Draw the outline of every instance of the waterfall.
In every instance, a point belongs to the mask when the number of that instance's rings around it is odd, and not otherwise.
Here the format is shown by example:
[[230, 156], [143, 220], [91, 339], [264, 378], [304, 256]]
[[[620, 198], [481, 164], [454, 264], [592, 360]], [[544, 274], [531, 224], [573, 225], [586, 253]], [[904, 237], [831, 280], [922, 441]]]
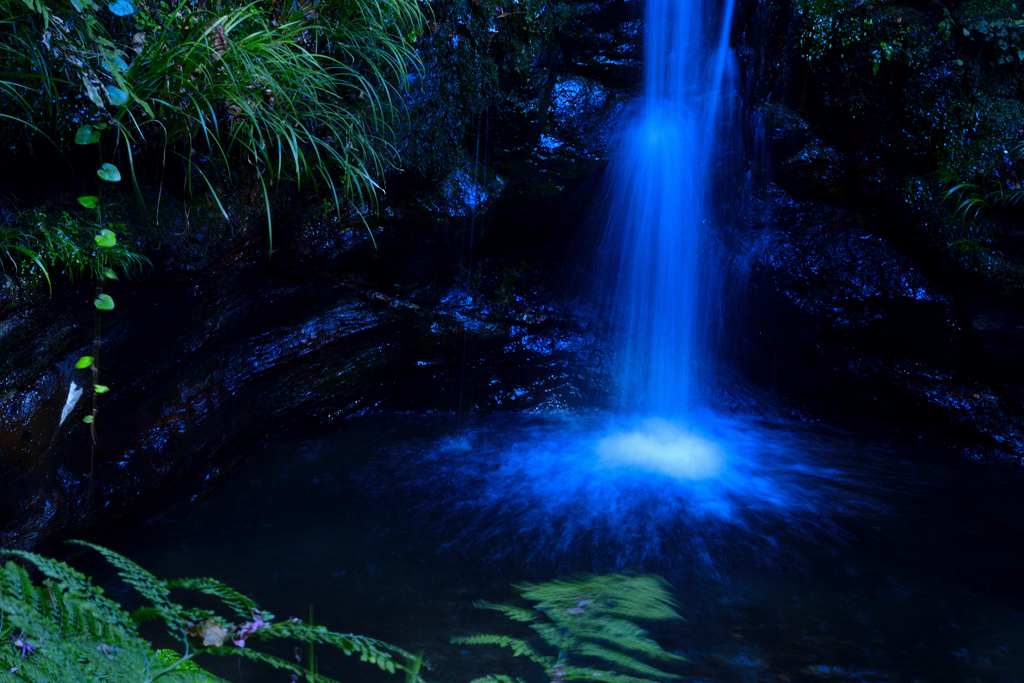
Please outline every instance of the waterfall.
[[737, 116], [730, 102], [737, 82], [735, 60], [728, 47], [732, 1], [713, 5], [709, 0], [646, 0], [646, 71], [643, 89], [622, 132], [608, 175], [603, 217], [602, 270], [586, 276], [600, 279], [596, 298], [581, 302], [580, 313], [596, 313], [598, 331], [607, 323], [617, 344], [621, 389], [618, 411], [584, 411], [574, 414], [492, 416], [489, 424], [441, 441], [419, 460], [393, 457], [422, 485], [416, 499], [435, 501], [447, 528], [455, 531], [452, 547], [482, 547], [490, 561], [530, 562], [569, 561], [565, 568], [589, 565], [593, 571], [633, 566], [693, 567], [699, 573], [716, 577], [721, 560], [768, 561], [780, 556], [780, 529], [794, 528], [808, 539], [831, 530], [829, 515], [861, 504], [842, 490], [850, 480], [825, 463], [836, 442], [805, 438], [805, 432], [766, 416], [720, 411], [697, 400], [711, 360], [720, 304], [716, 254], [725, 240], [710, 234], [707, 224], [726, 225], [728, 203], [735, 199], [735, 161]]
[[606, 220], [603, 248], [609, 263], [605, 278], [607, 314], [621, 351], [619, 373], [621, 411], [666, 416], [685, 414], [692, 403], [695, 371], [708, 351], [712, 312], [717, 309], [709, 265], [701, 260], [709, 185], [709, 167], [719, 122], [729, 102], [723, 87], [731, 58], [728, 41], [733, 1], [727, 0], [718, 17], [717, 4], [693, 0], [647, 0], [645, 18], [645, 76], [643, 92], [610, 167], [610, 205]]

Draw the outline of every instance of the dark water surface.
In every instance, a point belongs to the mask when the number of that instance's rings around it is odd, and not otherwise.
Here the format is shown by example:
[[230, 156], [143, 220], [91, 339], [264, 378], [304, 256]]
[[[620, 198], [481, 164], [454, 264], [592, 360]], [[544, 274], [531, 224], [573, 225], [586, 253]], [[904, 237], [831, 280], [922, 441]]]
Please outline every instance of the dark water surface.
[[[491, 648], [449, 645], [455, 634], [512, 631], [500, 615], [472, 607], [473, 600], [509, 601], [512, 582], [549, 580], [572, 572], [635, 569], [661, 574], [672, 582], [685, 621], [651, 629], [663, 646], [692, 660], [676, 673], [698, 681], [1024, 681], [1024, 482], [1016, 472], [974, 466], [926, 464], [902, 450], [800, 425], [704, 415], [687, 424], [592, 415], [572, 419], [517, 415], [481, 416], [457, 429], [452, 418], [395, 416], [353, 419], [331, 433], [268, 444], [239, 467], [219, 489], [152, 522], [112, 546], [163, 578], [212, 575], [251, 595], [279, 617], [308, 617], [337, 631], [360, 633], [426, 652], [428, 681], [459, 682], [490, 672], [546, 681], [542, 673]], [[319, 651], [321, 673], [352, 681], [402, 680]], [[245, 663], [203, 663], [233, 682], [287, 681], [289, 676]]]

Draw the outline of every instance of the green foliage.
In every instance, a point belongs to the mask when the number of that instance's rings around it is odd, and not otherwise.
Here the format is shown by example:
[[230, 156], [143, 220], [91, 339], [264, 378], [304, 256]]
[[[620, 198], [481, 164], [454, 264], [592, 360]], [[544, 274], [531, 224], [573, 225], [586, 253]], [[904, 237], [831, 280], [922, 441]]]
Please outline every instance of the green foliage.
[[799, 30], [798, 39], [801, 54], [809, 61], [819, 61], [834, 51], [840, 51], [868, 37], [869, 19], [854, 14], [852, 5], [844, 0], [800, 0], [797, 5], [797, 10], [802, 19]]
[[[958, 213], [975, 217], [980, 211], [996, 207], [1014, 207], [1024, 196], [1024, 147], [1020, 142], [1024, 117], [1024, 106], [1018, 98], [998, 87], [1000, 70], [996, 67], [990, 73], [988, 86], [963, 101], [949, 103], [938, 109], [933, 137], [937, 140], [939, 174], [949, 189], [945, 198], [956, 201]], [[955, 14], [946, 9], [941, 25], [948, 36], [975, 45], [980, 62], [989, 66], [1018, 65], [1024, 61], [1024, 13], [1014, 0], [974, 0], [961, 6]]]
[[[269, 192], [278, 181], [312, 181], [328, 190], [338, 210], [350, 200], [358, 209], [374, 203], [386, 170], [397, 166], [396, 127], [402, 111], [401, 93], [418, 58], [408, 36], [422, 33], [422, 17], [416, 0], [325, 0], [316, 3], [238, 2], [232, 4], [161, 0], [137, 5], [126, 0], [100, 4], [93, 0], [0, 0], [0, 119], [18, 124], [7, 129], [46, 130], [65, 141], [75, 121], [74, 143], [117, 145], [134, 183], [137, 156], [154, 150], [163, 162], [176, 159], [185, 165], [185, 191], [191, 194], [193, 177], [212, 192], [224, 172], [227, 182], [243, 179], [262, 194], [269, 223]], [[96, 173], [101, 179], [115, 183], [123, 173], [106, 162]], [[100, 142], [99, 132], [109, 127], [117, 133]]]
[[1016, 99], [980, 94], [970, 104], [943, 113], [942, 119], [953, 120], [944, 127], [950, 129], [939, 143], [939, 174], [949, 188], [946, 198], [957, 202], [957, 211], [967, 215], [976, 215], [981, 211], [997, 207], [1016, 208], [1024, 197], [1024, 144], [1019, 141], [1024, 128], [1024, 104]]
[[[139, 637], [130, 616], [79, 573], [62, 563], [30, 553], [12, 551], [8, 553], [33, 565], [48, 579], [39, 584], [32, 582], [27, 571], [13, 562], [8, 562], [0, 575], [0, 668], [16, 681], [36, 681], [153, 680], [147, 675], [153, 655], [150, 645]], [[211, 678], [168, 677], [168, 680], [194, 681], [216, 680]]]
[[[477, 635], [453, 638], [452, 643], [508, 647], [515, 656], [523, 656], [540, 665], [553, 681], [587, 680], [600, 681], [613, 680], [634, 683], [679, 679], [678, 675], [663, 671], [645, 660], [666, 664], [685, 662], [685, 658], [666, 652], [634, 620], [661, 621], [682, 619], [675, 611], [675, 603], [668, 591], [668, 584], [660, 577], [649, 575], [632, 576], [617, 574], [606, 576], [582, 576], [540, 584], [524, 584], [516, 587], [524, 599], [533, 603], [533, 609], [480, 602], [476, 606], [497, 611], [514, 621], [528, 624], [537, 636], [530, 640], [502, 635]], [[515, 679], [492, 675], [477, 679], [472, 683], [510, 683]]]
[[328, 189], [338, 209], [347, 198], [361, 205], [374, 202], [385, 172], [396, 165], [395, 126], [401, 89], [407, 81], [416, 53], [404, 36], [421, 22], [415, 0], [355, 1], [330, 0], [313, 9], [291, 4], [279, 17], [257, 3], [223, 11], [199, 9], [189, 2], [141, 16], [139, 25], [146, 40], [124, 76], [136, 106], [116, 114], [122, 131], [136, 147], [149, 120], [158, 121], [165, 144], [182, 158], [190, 172], [199, 175], [212, 191], [213, 185], [194, 152], [219, 159], [230, 180], [233, 160], [244, 160], [246, 172], [262, 191], [269, 221], [269, 188], [277, 180], [314, 180]]
[[1024, 6], [1018, 6], [1017, 2], [1011, 2], [1004, 0], [982, 0], [968, 3], [962, 10], [961, 30], [963, 35], [981, 47], [988, 57], [991, 66], [1008, 65], [1018, 65], [1024, 62]]
[[[947, 196], [948, 190], [936, 176], [909, 179], [903, 189], [906, 205], [913, 215], [913, 219], [926, 233], [930, 243], [944, 249], [943, 256], [946, 264], [980, 275], [994, 285], [1009, 291], [1024, 289], [1024, 269], [1011, 255], [1007, 255], [1005, 245], [1008, 237], [1005, 233], [1007, 221], [995, 216], [967, 214], [970, 220], [965, 220], [963, 215], [954, 211], [955, 207]], [[948, 198], [946, 204], [941, 203], [944, 197]]]
[[96, 309], [102, 311], [110, 311], [114, 309], [115, 305], [111, 296], [102, 292], [93, 302]]
[[[119, 576], [150, 604], [132, 616], [108, 598], [83, 575], [62, 562], [22, 551], [3, 551], [34, 566], [47, 579], [35, 584], [25, 569], [9, 561], [0, 573], [0, 668], [15, 681], [164, 681], [199, 683], [223, 683], [191, 661], [198, 654], [241, 657], [270, 665], [311, 683], [333, 683], [331, 679], [305, 669], [291, 661], [252, 648], [253, 643], [276, 639], [331, 645], [385, 671], [408, 670], [402, 663], [419, 661], [401, 649], [373, 639], [334, 632], [294, 620], [274, 621], [273, 615], [259, 609], [252, 600], [214, 579], [202, 578], [164, 582], [121, 555], [97, 545], [79, 541], [73, 542], [97, 551], [118, 570]], [[157, 650], [137, 633], [139, 622], [156, 619], [164, 621], [172, 638], [179, 642], [183, 651]], [[234, 614], [226, 618], [212, 610], [184, 607], [171, 599], [171, 589], [196, 591], [217, 599]], [[422, 679], [414, 672], [408, 680], [417, 683]]]
[[75, 135], [74, 144], [83, 145], [93, 144], [100, 141], [100, 131], [90, 125], [83, 125], [78, 128]]
[[97, 176], [102, 180], [109, 182], [118, 182], [122, 179], [118, 168], [112, 164], [108, 163], [103, 163], [100, 169], [97, 170]]
[[798, 0], [797, 7], [799, 17], [798, 40], [800, 52], [810, 63], [833, 57], [846, 58], [852, 48], [865, 49], [871, 63], [873, 75], [877, 75], [884, 65], [894, 63], [916, 69], [923, 64], [928, 52], [932, 36], [922, 30], [918, 23], [902, 12], [843, 0]]
[[[149, 262], [147, 258], [120, 242], [109, 247], [96, 241], [103, 232], [64, 211], [54, 219], [44, 211], [36, 210], [19, 216], [0, 226], [0, 269], [10, 277], [6, 267], [11, 266], [14, 273], [25, 283], [32, 283], [29, 272], [22, 269], [27, 265], [46, 281], [52, 290], [52, 274], [62, 274], [73, 282], [85, 275], [112, 280], [119, 279], [115, 270], [125, 275], [138, 274]], [[118, 230], [123, 230], [124, 226], [116, 223]]]
[[1014, 145], [999, 145], [996, 157], [990, 168], [976, 174], [977, 182], [961, 182], [954, 185], [947, 191], [947, 198], [957, 201], [957, 211], [967, 215], [977, 215], [980, 211], [994, 207], [1012, 208], [1018, 206], [1024, 198], [1024, 142]]
[[[117, 234], [111, 229], [98, 229], [88, 222], [62, 211], [55, 219], [45, 211], [36, 210], [23, 214], [12, 221], [0, 226], [0, 257], [0, 266], [11, 265], [17, 272], [27, 261], [49, 282], [53, 273], [62, 273], [72, 282], [86, 275], [97, 278], [117, 279], [117, 271], [126, 276], [139, 273], [150, 261], [121, 242], [110, 243], [110, 236]], [[112, 224], [118, 233], [126, 229], [120, 224]]]

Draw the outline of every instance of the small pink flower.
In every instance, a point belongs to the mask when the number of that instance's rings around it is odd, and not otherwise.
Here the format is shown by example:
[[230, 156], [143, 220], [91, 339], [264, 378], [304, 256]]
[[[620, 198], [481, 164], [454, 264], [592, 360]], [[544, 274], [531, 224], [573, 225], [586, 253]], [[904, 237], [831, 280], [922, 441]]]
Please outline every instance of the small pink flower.
[[14, 646], [21, 649], [21, 658], [24, 659], [28, 655], [33, 654], [37, 648], [37, 646], [30, 644], [27, 640], [24, 635], [14, 638]]
[[269, 625], [263, 618], [262, 613], [253, 609], [253, 620], [242, 624], [238, 629], [232, 642], [238, 647], [245, 647], [245, 643], [246, 639], [253, 635], [259, 629]]

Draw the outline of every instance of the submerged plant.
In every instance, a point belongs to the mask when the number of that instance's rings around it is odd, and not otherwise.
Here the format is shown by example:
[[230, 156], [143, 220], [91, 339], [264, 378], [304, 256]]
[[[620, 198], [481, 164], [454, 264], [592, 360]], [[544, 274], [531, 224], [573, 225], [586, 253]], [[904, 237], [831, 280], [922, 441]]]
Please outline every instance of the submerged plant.
[[[294, 679], [318, 683], [333, 683], [330, 679], [289, 660], [252, 648], [257, 642], [280, 639], [329, 645], [389, 672], [410, 670], [403, 664], [417, 659], [399, 648], [371, 638], [335, 632], [294, 619], [277, 620], [244, 595], [211, 578], [195, 578], [164, 581], [117, 553], [90, 543], [72, 541], [99, 552], [150, 605], [131, 614], [109, 598], [87, 578], [63, 562], [24, 551], [1, 551], [34, 566], [45, 578], [41, 583], [33, 582], [27, 570], [10, 560], [0, 571], [0, 667], [5, 680], [38, 682], [51, 681], [173, 681], [183, 683], [225, 683], [192, 662], [195, 655], [235, 656], [261, 662], [290, 673]], [[138, 632], [139, 622], [163, 620], [169, 636], [179, 643], [181, 650], [156, 650]], [[171, 600], [171, 589], [198, 592], [217, 599], [232, 616], [224, 616], [212, 610], [185, 607]], [[421, 679], [413, 673], [412, 680], [419, 683]]]
[[[523, 656], [541, 666], [552, 681], [621, 681], [625, 683], [646, 683], [676, 679], [680, 676], [660, 669], [644, 660], [665, 664], [677, 664], [688, 660], [663, 650], [634, 620], [653, 621], [680, 620], [665, 580], [652, 574], [635, 576], [617, 574], [606, 576], [583, 576], [540, 584], [523, 584], [516, 587], [524, 599], [535, 603], [533, 608], [478, 602], [477, 607], [499, 611], [512, 620], [528, 624], [537, 636], [529, 639], [493, 634], [458, 637], [451, 639], [456, 644], [495, 645], [510, 648], [514, 656]], [[489, 675], [475, 679], [473, 683], [513, 683], [521, 680], [502, 675]]]

